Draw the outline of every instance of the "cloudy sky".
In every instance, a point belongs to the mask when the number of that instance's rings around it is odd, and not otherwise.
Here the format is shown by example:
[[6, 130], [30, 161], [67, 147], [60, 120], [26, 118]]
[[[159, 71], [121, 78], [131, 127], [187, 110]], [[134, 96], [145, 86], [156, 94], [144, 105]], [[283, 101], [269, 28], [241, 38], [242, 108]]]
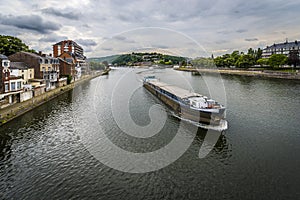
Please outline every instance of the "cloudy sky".
[[99, 1], [93, 0], [83, 0], [67, 1], [47, 0], [43, 1], [37, 0], [0, 0], [0, 34], [17, 36], [32, 48], [38, 51], [41, 50], [47, 53], [51, 53], [53, 44], [65, 39], [70, 39], [75, 41], [83, 47], [88, 57], [103, 56], [136, 51], [158, 51], [176, 55], [192, 57], [218, 55], [230, 53], [234, 50], [245, 51], [249, 48], [262, 48], [275, 42], [283, 42], [286, 38], [290, 41], [300, 40], [300, 1], [294, 0], [254, 0], [250, 1], [238, 0], [168, 0], [153, 0], [149, 1], [137, 0], [103, 0]]

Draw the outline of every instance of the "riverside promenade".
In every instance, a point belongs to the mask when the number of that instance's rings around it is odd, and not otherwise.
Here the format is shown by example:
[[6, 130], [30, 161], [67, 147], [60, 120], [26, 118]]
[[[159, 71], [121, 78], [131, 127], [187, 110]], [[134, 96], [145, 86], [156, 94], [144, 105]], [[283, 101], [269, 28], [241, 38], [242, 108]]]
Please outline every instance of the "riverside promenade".
[[81, 84], [83, 83], [99, 76], [107, 74], [107, 70], [102, 72], [98, 72], [92, 75], [86, 75], [81, 78], [81, 79], [71, 83], [71, 84], [53, 89], [53, 90], [48, 91], [41, 95], [32, 98], [26, 101], [18, 103], [16, 103], [7, 107], [0, 109], [0, 126], [12, 120], [17, 117], [22, 115], [31, 110], [45, 103], [50, 100], [55, 98], [60, 95], [68, 91], [73, 89], [76, 85]]
[[290, 72], [271, 70], [253, 70], [233, 69], [218, 69], [194, 68], [177, 68], [174, 70], [182, 71], [191, 72], [195, 74], [195, 75], [199, 75], [202, 73], [224, 74], [234, 75], [247, 76], [267, 77], [272, 78], [291, 79], [295, 79], [300, 80], [300, 72], [296, 71], [294, 72]]

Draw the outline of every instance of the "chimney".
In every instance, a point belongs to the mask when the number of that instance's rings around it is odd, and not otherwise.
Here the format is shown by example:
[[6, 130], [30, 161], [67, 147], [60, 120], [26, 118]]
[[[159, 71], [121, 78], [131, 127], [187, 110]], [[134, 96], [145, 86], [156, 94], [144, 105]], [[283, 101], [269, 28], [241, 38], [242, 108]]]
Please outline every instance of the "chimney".
[[39, 51], [38, 55], [39, 54], [41, 57], [42, 55], [42, 51]]

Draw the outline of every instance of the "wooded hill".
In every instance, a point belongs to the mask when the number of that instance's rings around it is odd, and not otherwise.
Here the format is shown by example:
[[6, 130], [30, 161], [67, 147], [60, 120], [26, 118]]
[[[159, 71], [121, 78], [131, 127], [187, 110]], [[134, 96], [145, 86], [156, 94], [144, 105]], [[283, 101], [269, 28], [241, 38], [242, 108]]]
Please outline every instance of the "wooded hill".
[[105, 61], [114, 65], [119, 65], [117, 66], [126, 65], [130, 66], [133, 65], [138, 65], [145, 62], [150, 62], [154, 64], [159, 64], [170, 65], [179, 64], [186, 61], [187, 58], [183, 57], [168, 55], [166, 55], [154, 52], [152, 53], [138, 53], [132, 52], [134, 53], [128, 54], [116, 55], [104, 57], [97, 58], [93, 58], [89, 61], [96, 62], [103, 62]]
[[26, 44], [22, 42], [19, 38], [11, 36], [0, 35], [0, 54], [3, 54], [7, 56], [11, 55], [17, 52], [23, 51], [30, 52], [35, 52], [34, 50], [30, 49], [29, 48]]

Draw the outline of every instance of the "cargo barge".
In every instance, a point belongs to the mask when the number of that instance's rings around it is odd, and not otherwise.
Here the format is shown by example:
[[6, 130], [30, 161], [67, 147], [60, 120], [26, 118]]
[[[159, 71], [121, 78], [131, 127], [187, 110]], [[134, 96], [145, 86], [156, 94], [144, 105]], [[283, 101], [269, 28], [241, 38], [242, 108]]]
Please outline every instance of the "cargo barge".
[[164, 83], [159, 81], [153, 76], [144, 77], [143, 84], [144, 87], [164, 103], [168, 106], [179, 116], [184, 119], [203, 124], [216, 126], [219, 125], [225, 121], [225, 107], [214, 100], [207, 97], [203, 95], [197, 93], [193, 93], [189, 91], [170, 84]]

